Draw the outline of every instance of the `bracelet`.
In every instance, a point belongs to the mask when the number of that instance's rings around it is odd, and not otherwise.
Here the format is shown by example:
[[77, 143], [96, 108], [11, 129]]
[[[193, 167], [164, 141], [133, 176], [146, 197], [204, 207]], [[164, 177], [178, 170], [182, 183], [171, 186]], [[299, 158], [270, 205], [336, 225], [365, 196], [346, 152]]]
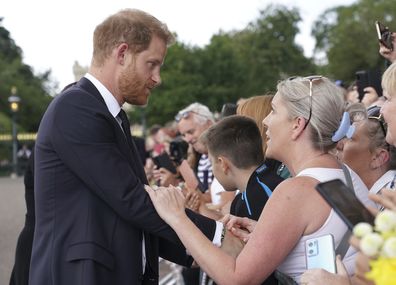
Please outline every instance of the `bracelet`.
[[222, 244], [225, 236], [226, 230], [226, 226], [224, 225], [222, 230], [221, 235], [220, 243]]

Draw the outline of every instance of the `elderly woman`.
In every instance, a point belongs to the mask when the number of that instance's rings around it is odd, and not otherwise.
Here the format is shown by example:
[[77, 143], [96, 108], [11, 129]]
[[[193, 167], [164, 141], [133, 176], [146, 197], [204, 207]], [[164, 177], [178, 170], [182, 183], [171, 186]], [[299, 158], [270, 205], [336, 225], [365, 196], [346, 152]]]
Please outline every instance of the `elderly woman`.
[[[212, 245], [186, 217], [184, 209], [184, 198], [178, 189], [160, 189], [156, 191], [146, 188], [159, 214], [176, 232], [197, 263], [219, 284], [260, 284], [273, 271], [277, 269], [299, 283], [301, 274], [306, 270], [304, 243], [307, 239], [332, 233], [337, 247], [348, 228], [315, 190], [316, 183], [338, 178], [345, 181], [345, 175], [340, 164], [334, 156], [328, 153], [345, 134], [345, 129], [349, 129], [349, 123], [343, 112], [344, 100], [337, 86], [326, 78], [318, 76], [303, 78], [299, 77], [282, 81], [277, 86], [278, 90], [272, 102], [272, 112], [263, 120], [267, 128], [267, 157], [283, 161], [293, 176], [279, 184], [266, 204], [256, 225], [252, 220], [248, 226], [252, 231], [249, 240], [236, 259]], [[354, 171], [347, 169], [353, 181], [356, 196], [364, 203], [369, 204], [367, 188]], [[355, 250], [349, 249], [344, 259], [349, 274], [353, 274], [355, 254]]]
[[395, 147], [390, 145], [385, 141], [387, 126], [380, 112], [381, 107], [377, 106], [370, 107], [367, 112], [361, 104], [356, 104], [353, 109], [349, 111], [354, 122], [356, 129], [353, 135], [350, 139], [346, 138], [340, 141], [337, 145], [337, 150], [338, 158], [354, 170], [361, 178], [372, 194], [378, 194], [381, 190], [392, 182], [396, 174], [396, 151]]

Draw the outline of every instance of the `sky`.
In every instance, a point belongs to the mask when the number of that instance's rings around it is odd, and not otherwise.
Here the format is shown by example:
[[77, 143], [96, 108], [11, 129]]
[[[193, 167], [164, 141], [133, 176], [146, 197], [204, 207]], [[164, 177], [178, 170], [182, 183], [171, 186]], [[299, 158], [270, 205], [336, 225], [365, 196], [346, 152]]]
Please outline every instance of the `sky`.
[[210, 38], [220, 31], [242, 30], [248, 23], [256, 20], [259, 16], [259, 11], [263, 9], [269, 4], [282, 4], [288, 7], [298, 7], [302, 18], [300, 25], [300, 33], [295, 40], [303, 47], [306, 56], [311, 56], [314, 48], [314, 41], [310, 34], [313, 22], [328, 8], [340, 5], [351, 5], [355, 0], [260, 0], [115, 0], [110, 1], [98, 0], [68, 0], [64, 1], [54, 0], [9, 0], [3, 2], [0, 12], [0, 17], [3, 17], [2, 25], [10, 32], [10, 36], [23, 51], [23, 62], [31, 66], [35, 74], [39, 74], [51, 69], [52, 73], [52, 79], [59, 82], [59, 89], [75, 80], [72, 69], [75, 60], [82, 66], [89, 66], [92, 53], [92, 36], [96, 25], [100, 23], [108, 16], [124, 8], [136, 8], [148, 12], [167, 24], [170, 30], [177, 33], [178, 40], [186, 44], [203, 47], [210, 42]]

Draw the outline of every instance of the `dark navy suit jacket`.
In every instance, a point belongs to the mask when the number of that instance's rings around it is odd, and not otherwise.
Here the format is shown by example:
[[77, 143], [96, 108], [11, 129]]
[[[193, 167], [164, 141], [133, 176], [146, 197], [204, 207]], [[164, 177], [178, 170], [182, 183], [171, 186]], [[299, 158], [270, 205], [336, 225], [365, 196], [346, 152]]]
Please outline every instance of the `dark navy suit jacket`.
[[[30, 285], [66, 285], [135, 284], [158, 284], [158, 255], [187, 266], [191, 261], [176, 234], [157, 214], [144, 188], [146, 177], [135, 146], [128, 143], [124, 134], [118, 123], [108, 110], [103, 99], [98, 91], [88, 79], [82, 78], [77, 84], [64, 91], [52, 101], [42, 119], [39, 129], [36, 143], [35, 164], [35, 187], [36, 223], [31, 262]], [[189, 216], [208, 238], [212, 240], [215, 230], [215, 222], [192, 212], [186, 211]], [[142, 261], [142, 241], [143, 231], [145, 239], [147, 259], [144, 276]]]

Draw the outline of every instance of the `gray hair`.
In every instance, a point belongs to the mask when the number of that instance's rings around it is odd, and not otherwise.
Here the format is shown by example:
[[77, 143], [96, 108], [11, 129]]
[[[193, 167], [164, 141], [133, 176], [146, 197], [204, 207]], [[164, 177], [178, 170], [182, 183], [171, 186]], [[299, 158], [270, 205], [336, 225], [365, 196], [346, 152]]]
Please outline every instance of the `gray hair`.
[[200, 103], [196, 102], [194, 102], [188, 106], [178, 112], [178, 115], [191, 112], [194, 113], [193, 119], [194, 117], [195, 122], [202, 125], [209, 121], [213, 123], [215, 122], [214, 116], [212, 112], [210, 111], [208, 107]]
[[[311, 118], [307, 127], [311, 132], [311, 140], [314, 148], [323, 151], [328, 151], [335, 147], [336, 143], [332, 141], [332, 137], [338, 128], [342, 118], [345, 106], [345, 102], [341, 91], [336, 84], [324, 77], [319, 79], [312, 81], [312, 111]], [[278, 93], [284, 101], [289, 112], [290, 118], [302, 117], [308, 120], [309, 116], [311, 103], [310, 92], [310, 83], [307, 78], [298, 77], [282, 81], [277, 85]]]

